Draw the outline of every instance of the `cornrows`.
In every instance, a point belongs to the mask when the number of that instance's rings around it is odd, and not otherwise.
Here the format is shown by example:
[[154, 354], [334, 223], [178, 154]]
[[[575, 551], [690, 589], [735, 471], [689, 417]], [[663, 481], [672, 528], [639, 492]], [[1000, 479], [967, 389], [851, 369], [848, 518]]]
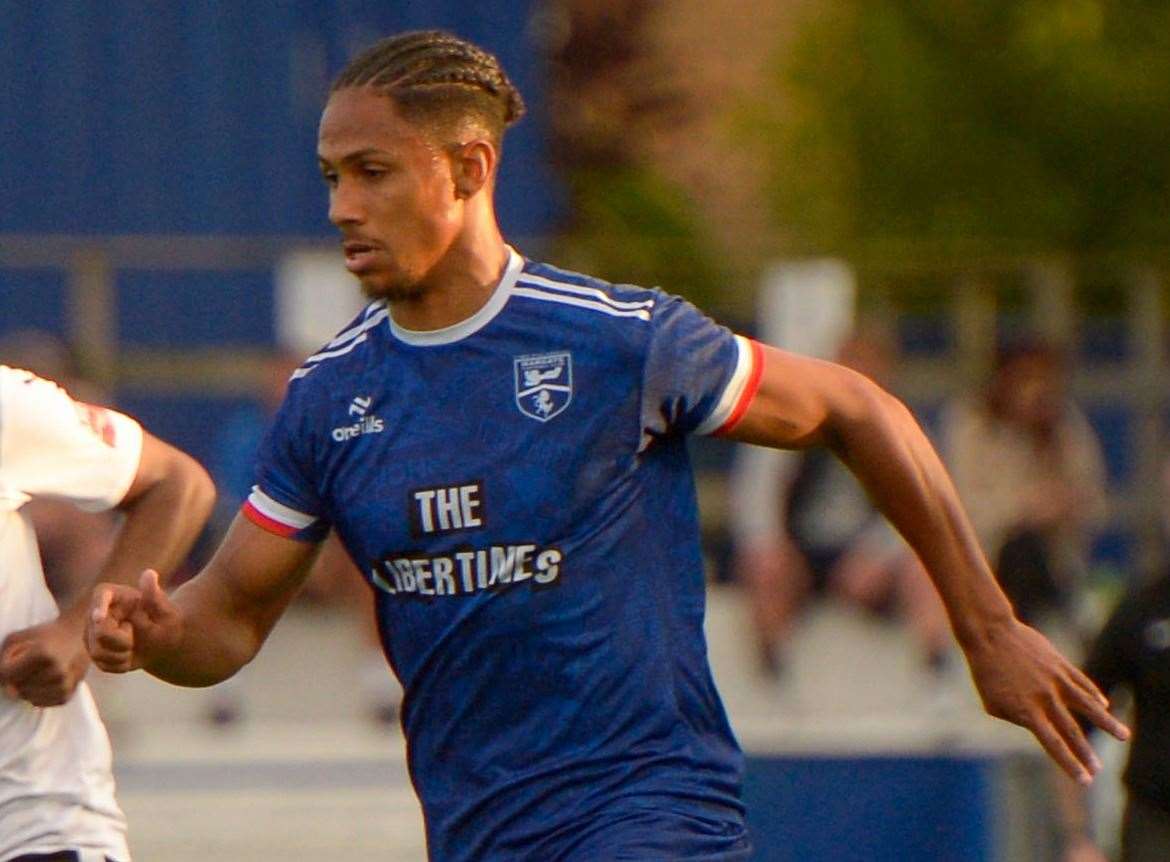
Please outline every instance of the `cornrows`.
[[498, 142], [505, 128], [519, 120], [525, 112], [523, 100], [495, 57], [471, 43], [443, 31], [413, 31], [381, 40], [352, 60], [335, 81], [330, 91], [367, 86], [384, 92], [406, 111], [421, 114], [455, 114], [478, 113]]

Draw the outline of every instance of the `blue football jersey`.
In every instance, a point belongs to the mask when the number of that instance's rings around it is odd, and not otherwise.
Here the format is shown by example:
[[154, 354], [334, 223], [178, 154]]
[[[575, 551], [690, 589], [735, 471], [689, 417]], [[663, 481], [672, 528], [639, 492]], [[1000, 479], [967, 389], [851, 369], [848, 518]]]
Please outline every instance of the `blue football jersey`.
[[261, 449], [257, 484], [243, 511], [254, 522], [281, 535], [317, 542], [332, 526], [375, 591], [381, 643], [405, 690], [402, 712], [410, 772], [424, 811], [429, 851], [435, 860], [740, 860], [749, 854], [740, 793], [742, 758], [710, 675], [703, 629], [705, 596], [695, 492], [685, 436], [716, 433], [735, 424], [754, 394], [761, 370], [759, 346], [717, 325], [685, 301], [660, 291], [612, 284], [521, 258], [515, 251], [487, 305], [465, 322], [439, 331], [411, 332], [396, 325], [384, 303], [376, 302], [296, 372], [273, 428]]

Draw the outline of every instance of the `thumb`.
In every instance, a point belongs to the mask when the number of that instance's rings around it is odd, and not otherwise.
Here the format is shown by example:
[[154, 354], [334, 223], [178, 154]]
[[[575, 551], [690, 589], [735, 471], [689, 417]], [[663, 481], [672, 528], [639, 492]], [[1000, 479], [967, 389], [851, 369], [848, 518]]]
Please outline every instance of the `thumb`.
[[22, 630], [13, 632], [7, 635], [0, 646], [0, 656], [5, 656], [29, 639], [28, 629]]
[[148, 569], [143, 572], [140, 581], [139, 588], [142, 595], [141, 603], [143, 608], [151, 619], [157, 619], [168, 612], [170, 603], [169, 599], [159, 583], [159, 573], [152, 569]]
[[23, 641], [10, 637], [6, 639], [0, 651], [0, 681], [7, 681], [13, 674], [14, 670], [27, 648]]
[[18, 667], [30, 648], [29, 639], [26, 631], [22, 630], [8, 635], [0, 646], [0, 681], [7, 682], [14, 678]]

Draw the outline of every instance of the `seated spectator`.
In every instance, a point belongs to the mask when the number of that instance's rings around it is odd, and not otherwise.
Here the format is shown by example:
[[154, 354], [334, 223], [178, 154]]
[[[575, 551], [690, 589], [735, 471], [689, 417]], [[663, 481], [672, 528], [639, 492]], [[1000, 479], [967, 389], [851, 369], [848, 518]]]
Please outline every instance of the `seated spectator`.
[[1036, 341], [1021, 343], [1001, 352], [983, 396], [955, 401], [947, 410], [943, 422], [941, 448], [962, 499], [1003, 588], [1023, 621], [1051, 630], [1054, 625], [1074, 635], [1075, 602], [1085, 577], [1088, 541], [1105, 511], [1105, 470], [1100, 444], [1086, 419], [1066, 395], [1065, 369], [1060, 355], [1049, 346]]
[[[779, 676], [783, 667], [783, 654], [797, 615], [810, 596], [830, 593], [881, 615], [898, 612], [909, 622], [922, 646], [928, 667], [941, 670], [951, 647], [951, 637], [943, 607], [920, 563], [873, 505], [854, 476], [826, 450], [810, 450], [799, 455], [789, 479], [773, 492], [780, 498], [777, 522], [771, 530], [738, 531], [736, 574], [748, 591], [758, 643], [760, 668], [767, 676]], [[890, 362], [884, 340], [873, 332], [848, 338], [840, 349], [837, 361], [879, 381], [885, 376]]]

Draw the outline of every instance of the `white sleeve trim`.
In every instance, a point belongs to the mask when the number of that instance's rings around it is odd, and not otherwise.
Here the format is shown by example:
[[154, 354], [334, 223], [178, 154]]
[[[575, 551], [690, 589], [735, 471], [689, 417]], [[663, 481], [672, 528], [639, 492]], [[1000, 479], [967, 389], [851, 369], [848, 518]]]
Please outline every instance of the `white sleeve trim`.
[[748, 339], [739, 335], [734, 335], [737, 352], [736, 367], [718, 402], [706, 419], [696, 428], [695, 433], [701, 435], [708, 435], [719, 429], [729, 418], [738, 404], [752, 372], [753, 360], [752, 351]]
[[282, 504], [267, 495], [257, 486], [253, 486], [248, 502], [259, 512], [266, 517], [297, 530], [302, 530], [317, 522], [318, 518], [303, 513]]

